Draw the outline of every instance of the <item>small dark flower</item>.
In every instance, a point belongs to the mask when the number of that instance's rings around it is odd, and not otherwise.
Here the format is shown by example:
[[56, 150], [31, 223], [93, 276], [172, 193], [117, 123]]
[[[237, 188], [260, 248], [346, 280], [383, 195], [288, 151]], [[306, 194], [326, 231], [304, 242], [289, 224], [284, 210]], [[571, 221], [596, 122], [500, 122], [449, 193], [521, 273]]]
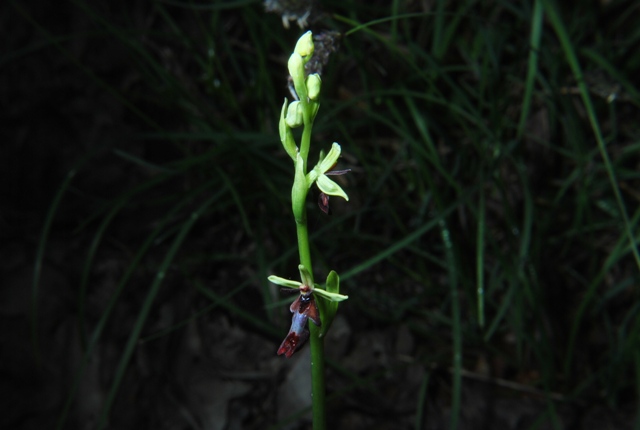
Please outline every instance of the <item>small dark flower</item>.
[[291, 327], [287, 335], [281, 344], [277, 352], [278, 355], [284, 355], [288, 358], [304, 344], [309, 336], [309, 332], [307, 328], [307, 320], [311, 319], [317, 326], [321, 325], [318, 309], [311, 289], [304, 285], [300, 287], [300, 296], [290, 305], [290, 310], [293, 314]]
[[309, 336], [309, 332], [307, 328], [307, 320], [311, 319], [316, 326], [321, 326], [320, 314], [314, 296], [314, 292], [330, 302], [339, 302], [347, 299], [348, 296], [339, 294], [336, 292], [330, 292], [316, 287], [313, 283], [310, 274], [303, 265], [299, 265], [299, 269], [302, 282], [289, 280], [272, 275], [268, 279], [275, 284], [299, 290], [300, 294], [290, 306], [290, 310], [293, 314], [291, 327], [287, 335], [281, 344], [277, 352], [278, 355], [284, 355], [288, 358], [305, 343]]

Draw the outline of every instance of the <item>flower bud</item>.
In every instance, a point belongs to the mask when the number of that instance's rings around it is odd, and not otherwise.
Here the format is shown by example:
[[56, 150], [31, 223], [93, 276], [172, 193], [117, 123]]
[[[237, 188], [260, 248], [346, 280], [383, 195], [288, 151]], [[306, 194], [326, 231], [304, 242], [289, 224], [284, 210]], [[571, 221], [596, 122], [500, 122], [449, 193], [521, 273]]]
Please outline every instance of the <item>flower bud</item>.
[[[296, 44], [294, 51], [296, 53], [303, 57], [308, 57], [312, 55], [314, 51], [314, 46], [313, 39], [311, 31], [308, 31], [300, 37]], [[309, 60], [309, 58], [305, 58], [305, 62]]]
[[321, 87], [321, 77], [317, 74], [312, 74], [307, 77], [306, 83], [308, 94], [309, 99], [313, 100], [317, 100]]
[[290, 57], [288, 61], [288, 69], [294, 83], [298, 82], [302, 82], [304, 79], [304, 64], [301, 56], [294, 52]]
[[298, 127], [303, 125], [303, 116], [302, 107], [299, 101], [293, 101], [288, 107], [288, 108], [285, 120], [287, 125], [292, 128]]

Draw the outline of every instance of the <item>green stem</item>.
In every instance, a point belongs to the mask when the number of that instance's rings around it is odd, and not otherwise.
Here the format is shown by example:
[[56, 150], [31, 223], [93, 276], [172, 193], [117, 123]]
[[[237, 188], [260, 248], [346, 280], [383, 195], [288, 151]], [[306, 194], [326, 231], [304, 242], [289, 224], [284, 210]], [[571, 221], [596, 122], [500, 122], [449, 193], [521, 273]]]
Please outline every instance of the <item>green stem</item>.
[[[320, 328], [309, 322], [310, 336], [311, 360], [312, 390], [313, 430], [324, 430], [326, 426], [325, 419], [325, 383], [324, 370], [325, 366], [324, 361], [324, 338], [319, 337], [320, 332]], [[313, 273], [309, 243], [306, 215], [306, 209], [304, 206], [301, 210], [302, 216], [296, 221], [298, 244], [300, 261], [313, 277]]]
[[303, 208], [301, 212], [303, 215], [300, 220], [296, 220], [297, 233], [300, 263], [308, 270], [313, 279], [313, 274], [308, 235], [307, 223], [306, 216], [306, 208]]
[[304, 172], [307, 173], [307, 162], [310, 146], [311, 135], [311, 131], [313, 123], [308, 113], [308, 106], [306, 103], [304, 106], [304, 124], [305, 124], [301, 138], [300, 150], [300, 154], [304, 162]]
[[[324, 430], [326, 426], [325, 421], [325, 390], [324, 367], [324, 338], [319, 337], [320, 331], [318, 327], [309, 322], [310, 336], [311, 360], [312, 392], [313, 430]], [[306, 188], [301, 192], [293, 192], [296, 196], [292, 201], [295, 217], [300, 263], [306, 268], [313, 280], [313, 269], [310, 250], [306, 210]], [[303, 135], [301, 148], [306, 147], [308, 152], [308, 144], [310, 138], [310, 132], [311, 126], [306, 126]], [[303, 181], [299, 169], [296, 177], [296, 181]], [[307, 145], [303, 145], [306, 139]], [[304, 159], [306, 163], [306, 153]], [[305, 188], [307, 184], [302, 184]], [[306, 172], [306, 166], [303, 171]], [[294, 183], [294, 190], [296, 186]]]
[[313, 430], [324, 430], [326, 426], [325, 419], [325, 379], [324, 370], [325, 366], [324, 359], [324, 337], [319, 337], [320, 332], [320, 328], [309, 322], [310, 330], [311, 364], [312, 384], [312, 396], [313, 418]]

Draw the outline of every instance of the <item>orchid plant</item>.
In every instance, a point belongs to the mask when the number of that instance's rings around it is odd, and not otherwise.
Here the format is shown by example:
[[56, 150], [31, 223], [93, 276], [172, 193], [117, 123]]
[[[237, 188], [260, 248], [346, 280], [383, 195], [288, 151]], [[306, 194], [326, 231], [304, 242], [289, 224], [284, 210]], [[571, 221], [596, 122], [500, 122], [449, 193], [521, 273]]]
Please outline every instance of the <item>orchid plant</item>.
[[[288, 67], [297, 99], [290, 103], [285, 99], [280, 116], [279, 127], [280, 139], [285, 150], [292, 160], [294, 167], [294, 182], [292, 188], [292, 208], [296, 226], [300, 264], [299, 268], [301, 281], [294, 281], [276, 276], [268, 277], [271, 282], [281, 286], [298, 290], [299, 295], [289, 308], [293, 314], [291, 328], [278, 350], [278, 355], [289, 357], [309, 338], [311, 347], [312, 393], [313, 403], [313, 423], [316, 430], [325, 428], [324, 407], [324, 337], [335, 316], [339, 302], [349, 298], [339, 293], [339, 277], [335, 271], [329, 272], [324, 288], [314, 282], [309, 242], [306, 209], [307, 195], [314, 183], [321, 191], [319, 203], [322, 210], [328, 212], [329, 196], [341, 197], [348, 201], [348, 196], [341, 187], [327, 176], [346, 173], [346, 171], [332, 171], [342, 153], [340, 145], [334, 142], [330, 150], [326, 155], [320, 151], [319, 161], [312, 169], [308, 169], [308, 160], [313, 122], [319, 109], [319, 97], [321, 86], [321, 79], [318, 73], [305, 74], [305, 67], [314, 53], [313, 33], [308, 32], [300, 37], [288, 62]], [[299, 147], [296, 143], [292, 128], [303, 127]], [[314, 324], [307, 324], [310, 319]]]

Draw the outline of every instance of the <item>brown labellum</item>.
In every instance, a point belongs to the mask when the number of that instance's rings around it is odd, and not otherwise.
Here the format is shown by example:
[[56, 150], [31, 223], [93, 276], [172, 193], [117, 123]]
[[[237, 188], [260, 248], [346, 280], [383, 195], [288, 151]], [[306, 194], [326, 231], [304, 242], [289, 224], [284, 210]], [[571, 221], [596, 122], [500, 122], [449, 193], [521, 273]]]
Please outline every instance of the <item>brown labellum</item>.
[[324, 193], [321, 192], [318, 198], [318, 205], [321, 210], [327, 215], [331, 215], [331, 211], [329, 205], [329, 196]]

